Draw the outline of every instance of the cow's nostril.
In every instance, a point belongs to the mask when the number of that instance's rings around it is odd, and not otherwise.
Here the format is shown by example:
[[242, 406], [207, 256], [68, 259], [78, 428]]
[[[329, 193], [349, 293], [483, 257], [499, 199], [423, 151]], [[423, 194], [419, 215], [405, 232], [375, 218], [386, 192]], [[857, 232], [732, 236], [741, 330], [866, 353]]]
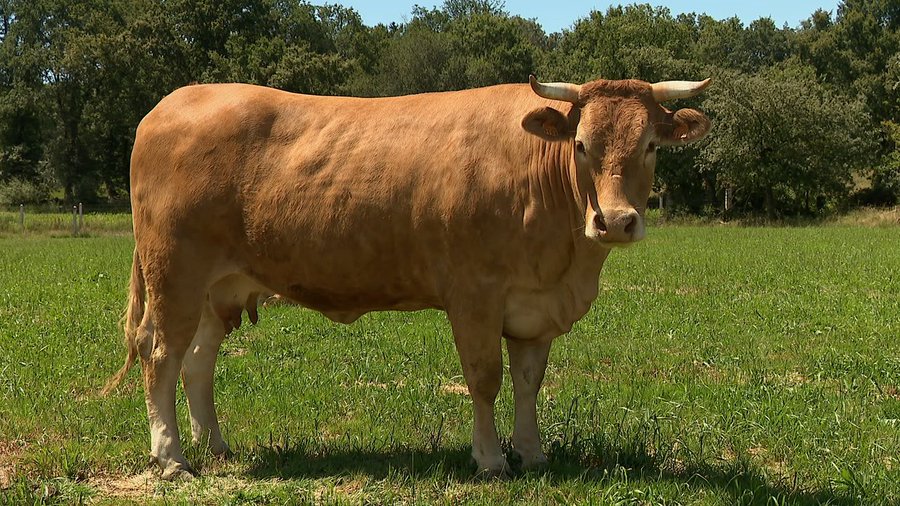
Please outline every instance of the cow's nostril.
[[602, 215], [596, 214], [594, 218], [594, 225], [595, 229], [599, 232], [607, 232], [607, 227]]
[[631, 235], [635, 230], [637, 222], [637, 217], [634, 215], [630, 215], [626, 224], [624, 228], [624, 233]]

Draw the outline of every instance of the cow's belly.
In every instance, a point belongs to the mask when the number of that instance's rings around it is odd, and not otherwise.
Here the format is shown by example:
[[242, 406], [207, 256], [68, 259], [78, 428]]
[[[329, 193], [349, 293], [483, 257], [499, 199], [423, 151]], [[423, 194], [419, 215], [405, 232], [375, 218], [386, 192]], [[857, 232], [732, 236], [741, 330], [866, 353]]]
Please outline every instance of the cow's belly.
[[222, 320], [227, 332], [240, 327], [244, 311], [255, 324], [257, 320], [257, 303], [277, 293], [282, 301], [294, 304], [318, 311], [333, 321], [340, 323], [351, 323], [367, 312], [382, 310], [392, 310], [409, 311], [436, 307], [433, 302], [410, 297], [406, 298], [381, 294], [350, 293], [346, 294], [319, 289], [308, 289], [295, 286], [286, 289], [272, 285], [243, 273], [234, 272], [217, 280], [208, 291], [207, 300], [216, 315]]
[[537, 291], [511, 291], [506, 300], [503, 331], [505, 336], [520, 339], [552, 339], [570, 331], [573, 325], [587, 313], [596, 295], [596, 289], [574, 290], [569, 285], [562, 285], [553, 289]]

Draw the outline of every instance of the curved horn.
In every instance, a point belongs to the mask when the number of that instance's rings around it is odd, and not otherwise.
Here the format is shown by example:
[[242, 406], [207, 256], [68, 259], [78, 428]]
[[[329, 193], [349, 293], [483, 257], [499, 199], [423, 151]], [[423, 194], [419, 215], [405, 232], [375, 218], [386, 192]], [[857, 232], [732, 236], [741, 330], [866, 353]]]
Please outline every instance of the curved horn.
[[659, 103], [670, 100], [677, 99], [695, 97], [711, 84], [711, 79], [708, 78], [703, 81], [667, 81], [652, 84], [652, 94], [655, 101]]
[[529, 80], [532, 90], [538, 95], [544, 98], [555, 100], [565, 101], [576, 104], [579, 103], [579, 97], [581, 86], [569, 83], [539, 83], [534, 75], [530, 75]]

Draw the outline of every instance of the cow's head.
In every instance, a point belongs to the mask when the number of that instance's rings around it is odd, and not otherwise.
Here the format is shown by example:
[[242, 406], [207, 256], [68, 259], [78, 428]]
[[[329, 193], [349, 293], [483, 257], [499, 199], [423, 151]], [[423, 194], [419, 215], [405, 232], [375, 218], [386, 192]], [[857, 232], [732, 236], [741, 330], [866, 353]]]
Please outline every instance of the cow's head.
[[571, 143], [579, 204], [584, 207], [585, 236], [608, 247], [626, 245], [644, 238], [644, 213], [653, 181], [658, 146], [686, 144], [701, 139], [709, 130], [710, 122], [702, 112], [692, 109], [669, 110], [659, 105], [664, 101], [695, 96], [709, 85], [710, 79], [700, 82], [672, 81], [652, 84], [635, 80], [615, 81], [599, 80], [580, 85], [565, 83], [539, 83], [532, 75], [530, 81], [533, 91], [541, 97], [573, 103], [573, 107], [563, 111], [549, 106], [536, 109], [527, 114], [521, 123], [524, 129], [547, 140]]

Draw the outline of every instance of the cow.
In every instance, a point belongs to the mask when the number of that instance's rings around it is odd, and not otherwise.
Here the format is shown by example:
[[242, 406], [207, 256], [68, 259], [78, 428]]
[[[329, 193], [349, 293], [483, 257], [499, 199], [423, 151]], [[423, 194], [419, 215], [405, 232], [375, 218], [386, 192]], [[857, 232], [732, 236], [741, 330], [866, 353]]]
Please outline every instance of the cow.
[[661, 102], [698, 95], [711, 81], [593, 80], [584, 84], [540, 83], [532, 75], [529, 84], [509, 84], [461, 91], [378, 98], [310, 96], [245, 84], [194, 85], [178, 89], [163, 99], [138, 125], [131, 160], [130, 182], [135, 244], [124, 326], [127, 355], [124, 366], [108, 381], [105, 392], [115, 388], [139, 358], [141, 365], [151, 438], [150, 452], [164, 479], [189, 479], [194, 474], [181, 449], [174, 404], [179, 373], [188, 400], [192, 438], [217, 455], [230, 451], [221, 434], [213, 399], [214, 365], [223, 337], [240, 324], [244, 311], [255, 324], [260, 296], [267, 293], [320, 312], [336, 322], [350, 323], [369, 311], [440, 309], [447, 315], [473, 406], [472, 454], [479, 474], [499, 477], [511, 473], [495, 427], [494, 405], [502, 380], [502, 341], [506, 342], [516, 405], [511, 443], [524, 469], [544, 464], [535, 407], [553, 339], [569, 331], [597, 298], [600, 269], [612, 249], [639, 241], [645, 236], [644, 213], [653, 181], [658, 146], [681, 145], [701, 139], [711, 127], [706, 115], [694, 109], [667, 110]]

